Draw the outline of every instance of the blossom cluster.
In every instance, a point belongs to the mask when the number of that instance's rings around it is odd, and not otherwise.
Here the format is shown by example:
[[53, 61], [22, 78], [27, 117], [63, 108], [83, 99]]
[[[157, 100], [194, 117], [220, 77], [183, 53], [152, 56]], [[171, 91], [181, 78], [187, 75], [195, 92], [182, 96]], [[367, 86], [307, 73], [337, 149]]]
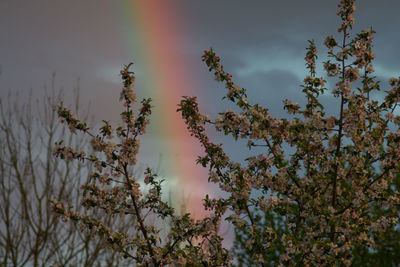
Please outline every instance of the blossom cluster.
[[353, 23], [354, 25], [354, 14], [356, 10], [356, 8], [355, 4], [356, 0], [342, 0], [338, 6], [339, 10], [337, 14], [341, 17], [342, 21], [342, 23], [339, 29], [338, 28], [338, 32], [345, 32], [349, 27], [351, 30]]
[[71, 113], [68, 109], [67, 107], [63, 107], [61, 104], [58, 108], [58, 114], [61, 119], [62, 117], [61, 121], [62, 123], [66, 122], [67, 123], [69, 128], [72, 133], [76, 133], [76, 130], [87, 131], [88, 129], [86, 123], [79, 121], [76, 115]]
[[305, 57], [306, 63], [307, 68], [310, 69], [310, 72], [312, 76], [314, 76], [316, 72], [315, 67], [316, 69], [315, 61], [317, 58], [317, 53], [318, 51], [315, 45], [315, 44], [314, 40], [310, 40], [312, 41], [309, 41], [309, 47], [307, 48], [307, 52]]
[[62, 142], [58, 142], [60, 143], [56, 143], [54, 149], [53, 153], [56, 157], [60, 157], [62, 159], [66, 159], [64, 160], [70, 161], [74, 159], [78, 159], [83, 161], [85, 158], [86, 153], [83, 151], [82, 150], [76, 151], [71, 147], [67, 147], [62, 145]]

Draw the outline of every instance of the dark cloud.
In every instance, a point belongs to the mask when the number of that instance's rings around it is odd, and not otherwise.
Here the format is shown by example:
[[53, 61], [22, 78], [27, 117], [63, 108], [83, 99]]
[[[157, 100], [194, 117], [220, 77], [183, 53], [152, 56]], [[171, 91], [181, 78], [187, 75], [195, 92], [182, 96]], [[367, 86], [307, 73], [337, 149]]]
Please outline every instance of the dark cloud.
[[3, 66], [3, 72], [0, 77], [0, 94], [12, 90], [27, 90], [31, 88], [36, 92], [40, 92], [42, 88], [53, 72], [57, 72], [58, 83], [67, 89], [72, 89], [75, 85], [77, 77], [81, 76], [87, 90], [98, 87], [98, 74], [110, 66], [121, 65], [123, 55], [122, 42], [119, 25], [112, 13], [112, 8], [104, 1], [93, 2], [71, 1], [18, 1], [3, 1], [0, 5], [0, 34], [4, 37], [0, 43], [0, 62]]
[[[268, 105], [281, 111], [282, 104], [281, 100], [285, 98], [301, 101], [301, 82], [306, 72], [303, 59], [308, 39], [315, 39], [321, 53], [320, 60], [324, 60], [324, 49], [321, 45], [325, 36], [331, 33], [337, 35], [336, 30], [339, 24], [339, 19], [336, 15], [338, 1], [302, 0], [263, 1], [249, 0], [204, 0], [200, 1], [168, 0], [175, 6], [185, 43], [176, 48], [187, 61], [189, 69], [198, 76], [189, 78], [196, 81], [188, 92], [197, 95], [207, 111], [215, 112], [225, 105], [218, 104], [225, 91], [224, 86], [214, 81], [212, 75], [201, 60], [202, 51], [212, 46], [221, 57], [226, 71], [233, 73], [236, 82], [249, 90], [249, 95], [254, 97], [254, 101], [272, 101]], [[134, 32], [133, 25], [125, 25], [123, 14], [116, 3], [104, 0], [66, 1], [39, 0], [35, 1], [21, 0], [3, 0], [0, 5], [0, 33], [3, 37], [0, 43], [0, 62], [2, 69], [0, 76], [0, 96], [3, 97], [10, 90], [40, 90], [56, 70], [58, 83], [67, 89], [75, 87], [77, 77], [81, 76], [83, 95], [94, 98], [101, 97], [100, 93], [108, 92], [110, 86], [114, 91], [119, 85], [118, 71], [122, 65], [134, 59], [137, 73], [141, 74], [143, 62], [138, 59], [135, 44], [140, 41], [136, 36], [125, 36], [124, 31], [128, 26], [130, 34]], [[376, 65], [377, 74], [386, 79], [400, 71], [399, 65], [400, 51], [397, 45], [400, 41], [398, 15], [400, 8], [400, 1], [394, 0], [375, 1], [371, 0], [357, 1], [356, 21], [353, 32], [372, 26], [377, 32], [375, 41]]]
[[293, 99], [297, 101], [301, 96], [301, 88], [300, 86], [301, 82], [295, 74], [289, 71], [277, 70], [273, 70], [266, 72], [258, 72], [245, 76], [239, 78], [237, 83], [247, 90], [249, 101], [254, 104], [257, 103], [261, 104], [269, 109], [272, 115], [282, 115], [283, 109], [282, 101], [285, 99]]

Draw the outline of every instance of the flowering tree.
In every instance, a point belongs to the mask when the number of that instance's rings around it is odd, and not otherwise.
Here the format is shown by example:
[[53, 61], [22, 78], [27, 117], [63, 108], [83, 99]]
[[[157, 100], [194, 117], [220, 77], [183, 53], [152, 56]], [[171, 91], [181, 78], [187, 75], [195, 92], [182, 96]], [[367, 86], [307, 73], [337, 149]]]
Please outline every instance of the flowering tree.
[[[136, 164], [136, 157], [139, 150], [139, 137], [143, 134], [149, 121], [148, 117], [151, 113], [151, 99], [143, 99], [138, 112], [134, 112], [133, 105], [136, 101], [136, 96], [133, 90], [135, 81], [134, 73], [129, 71], [131, 63], [121, 71], [124, 86], [120, 96], [125, 109], [121, 114], [123, 125], [114, 130], [106, 120], [98, 135], [93, 134], [86, 123], [82, 122], [65, 107], [59, 105], [58, 112], [63, 122], [67, 123], [72, 132], [81, 131], [90, 136], [93, 149], [100, 153], [87, 156], [85, 152], [75, 150], [69, 146], [64, 146], [62, 142], [57, 143], [54, 153], [60, 159], [86, 161], [91, 162], [95, 167], [95, 171], [91, 173], [89, 181], [82, 186], [82, 204], [87, 210], [99, 209], [115, 217], [116, 222], [106, 223], [99, 218], [75, 211], [59, 202], [54, 202], [54, 211], [65, 219], [69, 219], [79, 224], [83, 229], [101, 237], [110, 248], [119, 253], [130, 262], [134, 262], [138, 266], [152, 266], [192, 264], [197, 265], [202, 264], [216, 266], [223, 266], [229, 259], [229, 253], [221, 245], [222, 238], [218, 236], [218, 216], [212, 216], [196, 221], [190, 218], [190, 214], [176, 215], [173, 208], [161, 199], [161, 187], [163, 180], [158, 179], [149, 167], [145, 172], [142, 186], [138, 177], [134, 177], [131, 167]], [[115, 227], [120, 217], [129, 219], [132, 226], [130, 231], [116, 231]], [[161, 234], [161, 230], [167, 231], [166, 236]], [[118, 138], [118, 143], [112, 142]], [[163, 229], [168, 225], [170, 229]]]
[[[331, 35], [326, 38], [324, 43], [329, 50], [329, 60], [324, 63], [324, 68], [329, 78], [336, 80], [332, 93], [340, 102], [338, 116], [326, 116], [318, 97], [326, 91], [324, 78], [316, 76], [317, 49], [313, 40], [309, 42], [305, 59], [310, 73], [304, 80], [303, 91], [307, 100], [304, 109], [289, 100], [284, 100], [284, 107], [295, 119], [271, 118], [267, 109], [257, 104], [249, 104], [245, 90], [234, 83], [230, 74], [225, 72], [219, 58], [212, 49], [205, 51], [203, 59], [218, 81], [224, 82], [228, 92], [226, 97], [240, 108], [241, 112], [224, 111], [214, 122], [206, 120], [204, 115], [200, 114], [194, 97], [186, 97], [180, 104], [180, 109], [191, 131], [206, 149], [206, 156], [198, 158], [200, 163], [210, 168], [210, 181], [218, 184], [221, 190], [227, 193], [227, 198], [218, 200], [217, 209], [230, 210], [227, 220], [231, 221], [240, 237], [236, 251], [245, 251], [238, 261], [263, 265], [265, 261], [281, 266], [307, 265], [350, 265], [356, 248], [362, 247], [374, 249], [378, 239], [398, 223], [399, 211], [399, 191], [398, 184], [400, 168], [400, 117], [393, 114], [400, 99], [400, 80], [393, 78], [389, 81], [391, 87], [382, 103], [371, 99], [370, 93], [381, 88], [372, 75], [374, 54], [372, 50], [373, 29], [364, 30], [351, 39], [350, 33], [354, 20], [355, 5], [353, 0], [340, 1], [338, 14], [343, 21], [338, 30], [342, 37], [340, 43]], [[260, 146], [266, 148], [263, 153], [247, 158], [247, 167], [232, 161], [224, 152], [221, 146], [211, 143], [204, 130], [205, 123], [214, 123], [216, 129], [237, 138], [247, 139], [249, 148]], [[214, 210], [215, 201], [206, 200], [206, 206]], [[290, 154], [283, 149], [284, 144], [289, 145], [294, 152]], [[354, 90], [357, 80], [360, 86]]]
[[[92, 138], [92, 146], [99, 154], [89, 155], [58, 143], [55, 153], [58, 157], [68, 160], [74, 159], [92, 162], [96, 168], [87, 184], [83, 186], [83, 205], [88, 209], [101, 209], [115, 216], [130, 217], [132, 221], [132, 232], [118, 232], [92, 216], [76, 212], [60, 203], [55, 203], [54, 210], [64, 218], [77, 222], [85, 229], [100, 236], [113, 249], [140, 266], [182, 265], [191, 266], [231, 266], [232, 255], [222, 247], [218, 227], [222, 219], [231, 222], [241, 237], [236, 243], [235, 252], [240, 255], [239, 263], [265, 266], [271, 264], [283, 266], [350, 265], [358, 248], [375, 248], [378, 238], [392, 230], [398, 222], [400, 198], [396, 184], [400, 171], [400, 117], [393, 113], [400, 99], [400, 79], [390, 79], [391, 88], [382, 103], [372, 99], [370, 92], [381, 88], [373, 75], [372, 29], [362, 31], [351, 39], [350, 32], [354, 21], [353, 16], [355, 9], [354, 0], [340, 1], [338, 14], [343, 21], [337, 32], [343, 37], [340, 43], [330, 34], [323, 43], [330, 49], [324, 68], [329, 78], [337, 81], [331, 93], [340, 100], [338, 116], [327, 116], [318, 97], [326, 91], [324, 78], [316, 76], [317, 49], [314, 41], [309, 41], [305, 60], [310, 73], [304, 80], [303, 91], [307, 100], [304, 108], [288, 100], [284, 100], [284, 106], [293, 119], [272, 118], [267, 109], [257, 104], [249, 103], [245, 90], [234, 83], [230, 74], [224, 71], [219, 58], [212, 49], [205, 51], [203, 59], [217, 80], [225, 83], [227, 90], [226, 98], [237, 105], [242, 110], [238, 113], [228, 110], [212, 121], [199, 111], [195, 97], [184, 97], [178, 107], [190, 131], [205, 149], [205, 155], [198, 158], [198, 163], [209, 168], [209, 181], [215, 183], [224, 193], [224, 198], [211, 198], [205, 195], [204, 206], [211, 214], [202, 220], [194, 221], [189, 214], [178, 216], [170, 206], [161, 199], [162, 181], [148, 168], [145, 174], [144, 185], [130, 173], [130, 167], [136, 163], [140, 135], [144, 134], [151, 110], [150, 99], [143, 99], [138, 111], [134, 112], [133, 105], [137, 100], [133, 90], [135, 77], [127, 65], [121, 73], [124, 83], [121, 97], [126, 109], [121, 113], [123, 125], [114, 130], [107, 121], [97, 135], [67, 109], [60, 106], [58, 113], [74, 133], [78, 129]], [[216, 129], [234, 137], [248, 140], [248, 148], [261, 147], [263, 151], [247, 159], [245, 164], [232, 161], [219, 145], [212, 142], [205, 132], [206, 123], [214, 124]], [[166, 239], [159, 234], [163, 226], [152, 223], [153, 217], [171, 222]], [[290, 154], [283, 148], [286, 143], [294, 152]]]

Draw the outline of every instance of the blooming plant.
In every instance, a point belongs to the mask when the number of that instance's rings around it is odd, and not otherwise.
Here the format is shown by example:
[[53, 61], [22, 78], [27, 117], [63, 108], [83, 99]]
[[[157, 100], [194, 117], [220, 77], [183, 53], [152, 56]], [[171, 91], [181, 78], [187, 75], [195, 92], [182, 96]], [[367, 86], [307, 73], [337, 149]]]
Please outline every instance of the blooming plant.
[[[67, 207], [62, 203], [57, 202], [53, 204], [54, 211], [65, 220], [71, 220], [80, 225], [83, 229], [102, 238], [109, 247], [118, 252], [129, 261], [135, 262], [137, 266], [185, 265], [185, 264], [213, 266], [221, 266], [229, 261], [229, 254], [221, 245], [222, 238], [218, 236], [218, 221], [214, 215], [201, 220], [195, 221], [187, 214], [180, 216], [174, 214], [174, 209], [161, 199], [161, 189], [162, 181], [148, 168], [145, 173], [144, 184], [148, 186], [147, 191], [137, 177], [133, 177], [131, 166], [136, 165], [136, 157], [139, 150], [139, 136], [145, 133], [146, 126], [149, 122], [148, 117], [151, 113], [151, 99], [143, 99], [139, 111], [135, 114], [132, 106], [136, 101], [136, 96], [133, 90], [135, 81], [134, 73], [129, 71], [130, 64], [120, 71], [124, 84], [121, 96], [125, 109], [121, 114], [123, 125], [115, 130], [106, 120], [98, 135], [93, 134], [90, 129], [66, 108], [61, 105], [58, 109], [58, 114], [62, 121], [67, 123], [70, 129], [74, 133], [78, 130], [90, 136], [93, 149], [99, 153], [87, 156], [84, 151], [76, 151], [71, 147], [64, 146], [62, 141], [56, 144], [54, 154], [61, 159], [87, 161], [94, 165], [95, 171], [90, 173], [88, 182], [82, 186], [82, 205], [88, 209], [100, 209], [111, 215], [115, 215], [115, 222], [106, 224], [98, 218], [73, 211], [71, 207]], [[114, 231], [110, 225], [118, 223], [118, 217], [129, 217], [132, 222], [132, 229], [128, 232], [122, 232]], [[161, 232], [169, 222], [170, 227], [167, 237], [163, 238]], [[119, 142], [113, 143], [115, 133]]]
[[[375, 56], [372, 50], [373, 29], [364, 30], [350, 40], [350, 31], [354, 22], [355, 0], [340, 1], [338, 14], [343, 22], [338, 30], [343, 39], [339, 42], [331, 35], [327, 37], [324, 43], [329, 50], [329, 60], [323, 64], [329, 78], [337, 80], [332, 92], [339, 101], [338, 116], [327, 116], [318, 98], [326, 91], [324, 78], [316, 76], [317, 49], [314, 41], [309, 41], [305, 61], [310, 73], [304, 80], [303, 91], [307, 100], [304, 108], [288, 100], [284, 100], [284, 107], [295, 119], [272, 118], [267, 109], [257, 104], [249, 104], [245, 90], [234, 83], [230, 74], [225, 72], [219, 58], [212, 49], [204, 51], [203, 60], [214, 74], [216, 80], [225, 83], [227, 91], [226, 98], [237, 105], [241, 110], [238, 114], [231, 111], [222, 112], [214, 121], [205, 120], [206, 116], [199, 112], [195, 97], [184, 97], [179, 106], [179, 110], [193, 134], [205, 148], [207, 154], [197, 160], [204, 166], [208, 166], [210, 173], [209, 180], [217, 184], [229, 197], [212, 201], [206, 198], [206, 208], [225, 211], [228, 219], [235, 227], [239, 239], [234, 250], [240, 255], [238, 263], [290, 266], [312, 266], [351, 265], [355, 247], [368, 247], [373, 250], [380, 236], [398, 224], [400, 199], [399, 190], [395, 183], [400, 177], [400, 116], [394, 114], [400, 98], [400, 79], [392, 78], [389, 82], [391, 87], [382, 104], [370, 97], [371, 92], [380, 90], [379, 84], [372, 75], [374, 71], [372, 63]], [[247, 140], [249, 148], [260, 146], [266, 149], [261, 153], [246, 159], [246, 166], [229, 159], [220, 145], [211, 143], [203, 126], [208, 123], [215, 124], [216, 130]], [[294, 152], [289, 155], [283, 148], [286, 143]], [[355, 89], [357, 80], [361, 86]]]
[[[268, 109], [248, 101], [246, 90], [235, 84], [212, 49], [204, 51], [203, 59], [218, 81], [225, 83], [227, 90], [226, 98], [237, 105], [242, 110], [238, 113], [230, 111], [221, 112], [219, 117], [212, 121], [200, 111], [195, 97], [184, 97], [178, 107], [190, 131], [205, 149], [205, 155], [198, 158], [198, 163], [209, 168], [209, 181], [215, 183], [225, 194], [225, 198], [211, 198], [205, 195], [204, 206], [211, 212], [208, 217], [194, 222], [189, 213], [179, 217], [170, 206], [161, 200], [162, 181], [148, 168], [144, 181], [150, 189], [144, 190], [137, 177], [132, 177], [129, 167], [136, 163], [140, 135], [144, 134], [151, 110], [150, 99], [143, 99], [138, 113], [134, 113], [132, 105], [137, 101], [133, 90], [135, 77], [127, 65], [121, 73], [125, 85], [120, 96], [126, 110], [121, 113], [123, 125], [115, 130], [106, 121], [97, 136], [67, 109], [60, 105], [58, 113], [73, 131], [78, 130], [91, 136], [93, 149], [100, 153], [89, 156], [59, 143], [54, 154], [67, 160], [75, 159], [92, 162], [97, 170], [90, 174], [90, 181], [83, 186], [84, 206], [90, 209], [99, 208], [117, 216], [131, 216], [133, 232], [127, 233], [116, 232], [95, 218], [75, 212], [59, 203], [54, 203], [54, 210], [64, 218], [77, 222], [85, 229], [102, 237], [109, 246], [140, 266], [230, 266], [232, 256], [221, 244], [222, 238], [218, 232], [218, 224], [224, 219], [232, 223], [238, 232], [243, 235], [236, 252], [241, 255], [237, 262], [258, 265], [303, 266], [351, 265], [356, 247], [375, 248], [376, 240], [398, 223], [400, 197], [395, 182], [400, 172], [400, 117], [394, 113], [400, 98], [400, 80], [392, 78], [384, 100], [381, 104], [370, 97], [371, 92], [381, 90], [373, 75], [372, 29], [361, 31], [352, 40], [349, 33], [354, 22], [355, 0], [340, 1], [338, 14], [343, 22], [337, 31], [343, 37], [340, 43], [331, 35], [323, 42], [329, 50], [329, 60], [323, 64], [329, 78], [337, 80], [332, 92], [339, 101], [339, 116], [327, 116], [318, 98], [326, 91], [324, 77], [316, 77], [317, 46], [310, 40], [305, 59], [310, 73], [304, 80], [303, 91], [307, 100], [304, 108], [288, 100], [284, 100], [284, 107], [295, 119], [271, 118]], [[245, 164], [232, 161], [219, 144], [214, 144], [206, 134], [204, 126], [209, 123], [214, 124], [216, 129], [234, 137], [248, 140], [248, 148], [261, 147], [264, 151], [247, 159]], [[167, 218], [171, 223], [167, 238], [161, 238], [160, 228], [150, 220], [152, 215], [164, 222]], [[294, 151], [290, 156], [283, 148], [286, 143]], [[358, 81], [360, 86], [354, 89]]]

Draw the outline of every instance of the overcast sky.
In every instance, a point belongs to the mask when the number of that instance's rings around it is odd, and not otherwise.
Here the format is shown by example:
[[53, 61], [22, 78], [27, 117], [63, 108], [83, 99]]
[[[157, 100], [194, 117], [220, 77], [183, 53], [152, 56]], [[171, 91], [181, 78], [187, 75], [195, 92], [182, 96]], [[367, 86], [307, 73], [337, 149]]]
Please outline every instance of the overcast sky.
[[[295, 98], [299, 96], [299, 85], [304, 75], [304, 53], [307, 40], [314, 38], [323, 52], [321, 44], [326, 35], [336, 32], [339, 22], [336, 12], [337, 1], [301, 0], [262, 1], [258, 0], [201, 0], [163, 0], [173, 4], [178, 21], [183, 24], [181, 36], [185, 42], [179, 49], [203, 85], [199, 94], [203, 97], [218, 101], [224, 90], [215, 91], [218, 87], [200, 59], [203, 50], [212, 46], [222, 58], [227, 70], [232, 73], [239, 84], [249, 90], [249, 96], [274, 108], [282, 105], [278, 100], [287, 97]], [[107, 103], [112, 93], [120, 87], [118, 72], [122, 65], [135, 59], [136, 69], [140, 73], [140, 64], [135, 57], [135, 47], [128, 47], [128, 37], [135, 43], [134, 30], [126, 31], [131, 25], [126, 25], [121, 11], [122, 1], [88, 0], [71, 0], [67, 1], [55, 0], [0, 0], [0, 92], [2, 99], [7, 92], [18, 90], [23, 92], [32, 88], [38, 94], [45, 84], [49, 82], [54, 71], [57, 75], [57, 84], [68, 91], [75, 86], [77, 77], [81, 76], [81, 87], [84, 99], [99, 103]], [[398, 74], [400, 70], [399, 62], [400, 52], [397, 48], [400, 40], [398, 16], [400, 9], [400, 1], [392, 0], [375, 1], [371, 0], [357, 1], [355, 31], [372, 26], [377, 32], [375, 42], [377, 76], [384, 78]], [[98, 104], [93, 107], [93, 114], [102, 114]]]
[[[150, 68], [146, 68], [146, 58], [143, 54], [140, 32], [150, 21], [135, 19], [136, 13], [124, 9], [137, 0], [0, 0], [0, 96], [3, 100], [9, 92], [19, 92], [23, 101], [31, 89], [35, 98], [40, 98], [45, 86], [49, 87], [52, 73], [56, 72], [56, 87], [64, 89], [66, 97], [65, 102], [70, 105], [72, 93], [80, 76], [81, 102], [85, 106], [91, 102], [90, 114], [95, 115], [95, 123], [105, 119], [117, 121], [120, 111], [118, 99], [121, 86], [119, 71], [124, 64], [134, 61], [137, 75], [137, 88], [139, 98], [149, 95], [145, 77], [151, 77]], [[264, 104], [274, 116], [284, 116], [282, 109], [282, 100], [286, 98], [303, 103], [300, 86], [306, 74], [304, 63], [305, 48], [309, 39], [315, 39], [320, 52], [320, 63], [325, 59], [323, 41], [328, 34], [335, 34], [340, 23], [337, 13], [337, 0], [283, 0], [277, 1], [259, 0], [159, 0], [169, 4], [173, 10], [173, 19], [179, 28], [179, 40], [173, 48], [175, 53], [185, 64], [195, 82], [184, 92], [198, 96], [201, 110], [215, 116], [218, 112], [231, 107], [227, 104], [221, 104], [221, 99], [225, 92], [223, 85], [216, 83], [201, 59], [202, 51], [211, 47], [220, 55], [226, 71], [232, 73], [236, 82], [247, 90], [250, 102]], [[376, 74], [382, 81], [382, 89], [387, 89], [389, 77], [400, 75], [400, 24], [398, 17], [400, 10], [400, 0], [359, 0], [357, 4], [354, 33], [372, 26], [376, 33], [374, 43], [376, 56], [375, 65]], [[225, 148], [233, 159], [240, 160], [246, 156], [242, 146], [234, 145], [231, 140], [211, 133], [215, 142], [225, 142]], [[154, 161], [157, 165], [158, 156], [154, 149], [156, 141], [165, 142], [161, 130], [150, 127], [148, 135], [153, 141], [153, 150], [140, 154], [149, 161]], [[323, 101], [329, 112], [337, 112], [337, 100], [324, 96]], [[151, 17], [153, 24], [163, 24], [162, 18]], [[152, 116], [162, 118], [156, 109]], [[156, 93], [155, 103], [162, 101]], [[155, 119], [153, 125], [159, 122]], [[165, 53], [172, 52], [164, 49]]]
[[[142, 49], [140, 43], [142, 36], [139, 32], [149, 21], [136, 21], [134, 12], [124, 9], [131, 0], [121, 1], [91, 0], [34, 0], [0, 0], [0, 95], [2, 99], [11, 91], [19, 91], [23, 97], [32, 88], [35, 97], [40, 97], [44, 86], [50, 84], [52, 73], [56, 72], [56, 88], [64, 88], [67, 103], [72, 101], [69, 97], [80, 76], [81, 103], [92, 103], [90, 113], [94, 115], [97, 122], [103, 119], [117, 120], [120, 112], [118, 97], [121, 85], [119, 71], [124, 64], [134, 61], [138, 80], [138, 96], [145, 97], [147, 89], [144, 77], [146, 58], [141, 57]], [[320, 52], [320, 62], [324, 60], [325, 49], [321, 44], [327, 35], [336, 33], [340, 20], [336, 15], [338, 1], [302, 0], [263, 1], [259, 0], [162, 0], [171, 6], [175, 22], [179, 24], [179, 41], [174, 48], [196, 80], [186, 93], [197, 95], [203, 111], [214, 115], [230, 105], [222, 105], [220, 100], [225, 92], [222, 85], [216, 83], [201, 59], [202, 51], [211, 47], [220, 55], [227, 71], [233, 74], [236, 82], [247, 89], [250, 100], [267, 106], [273, 115], [282, 116], [282, 100], [288, 98], [302, 102], [300, 85], [306, 73], [303, 59], [308, 39], [315, 39]], [[400, 0], [364, 0], [357, 2], [354, 33], [372, 26], [377, 32], [374, 43], [376, 56], [375, 64], [376, 74], [385, 87], [390, 76], [399, 76], [400, 70], [398, 45], [400, 41], [398, 14], [400, 10]], [[328, 97], [325, 102], [330, 110], [335, 111], [336, 101]], [[162, 19], [152, 17], [153, 23], [163, 23]], [[154, 131], [148, 135], [158, 135]]]
[[[138, 94], [140, 98], [147, 94], [146, 80], [140, 77], [151, 76], [144, 68], [146, 59], [140, 56], [141, 51], [139, 31], [144, 25], [135, 25], [135, 16], [129, 14], [130, 10], [124, 10], [130, 0], [0, 0], [0, 96], [3, 100], [9, 92], [19, 91], [22, 100], [32, 88], [35, 97], [41, 97], [44, 86], [49, 86], [52, 73], [56, 72], [56, 88], [64, 88], [67, 104], [72, 101], [70, 97], [79, 77], [82, 97], [81, 103], [92, 103], [90, 111], [96, 122], [106, 119], [116, 121], [120, 112], [118, 101], [121, 85], [119, 71], [124, 64], [135, 61], [135, 70], [137, 74]], [[241, 86], [247, 88], [250, 102], [264, 104], [274, 116], [283, 116], [281, 100], [288, 98], [302, 103], [301, 84], [306, 73], [303, 59], [308, 39], [315, 39], [320, 55], [321, 63], [325, 58], [322, 43], [327, 35], [336, 33], [340, 22], [336, 14], [338, 1], [328, 0], [195, 0], [157, 0], [170, 3], [174, 10], [175, 21], [179, 23], [179, 34], [180, 42], [174, 49], [183, 60], [197, 82], [186, 92], [199, 96], [200, 106], [204, 112], [214, 115], [230, 106], [219, 101], [224, 94], [224, 87], [216, 83], [201, 59], [202, 51], [211, 47], [220, 55], [227, 71], [233, 74], [235, 81]], [[398, 17], [400, 10], [400, 0], [359, 0], [357, 4], [354, 33], [372, 26], [376, 32], [374, 43], [376, 56], [375, 65], [376, 74], [382, 81], [383, 89], [387, 89], [387, 78], [400, 75], [400, 24]], [[228, 142], [227, 150], [234, 159], [241, 159], [243, 147], [234, 146], [229, 140], [214, 135], [215, 140]], [[337, 109], [337, 101], [326, 96], [324, 102], [332, 113]], [[159, 132], [150, 129], [148, 135], [162, 137]], [[163, 23], [155, 18], [154, 23]]]
[[[135, 71], [138, 77], [138, 95], [142, 98], [148, 89], [142, 75], [146, 58], [141, 58], [140, 35], [137, 30], [143, 28], [143, 22], [135, 21], [134, 14], [130, 15], [131, 10], [123, 10], [131, 0], [120, 1], [96, 0], [0, 0], [0, 95], [2, 99], [10, 91], [26, 92], [32, 88], [35, 96], [39, 97], [45, 85], [49, 85], [52, 73], [56, 71], [56, 86], [66, 90], [66, 102], [79, 77], [82, 97], [81, 103], [92, 103], [90, 113], [96, 115], [96, 121], [103, 119], [117, 120], [119, 113], [118, 93], [121, 86], [119, 71], [124, 64], [135, 61]], [[216, 83], [201, 60], [202, 50], [212, 47], [220, 55], [227, 71], [233, 74], [236, 82], [247, 89], [250, 100], [267, 106], [273, 115], [282, 116], [282, 100], [288, 98], [302, 102], [300, 85], [306, 73], [303, 59], [308, 39], [315, 39], [320, 52], [320, 63], [324, 58], [325, 49], [321, 44], [328, 34], [335, 34], [340, 21], [336, 14], [338, 1], [304, 0], [282, 0], [278, 1], [256, 0], [162, 0], [171, 4], [175, 21], [180, 24], [180, 42], [175, 49], [195, 76], [196, 82], [187, 94], [196, 94], [205, 112], [215, 114], [228, 106], [222, 105], [220, 100], [224, 93], [223, 86]], [[400, 75], [400, 51], [398, 47], [400, 40], [398, 15], [400, 11], [400, 0], [365, 0], [357, 2], [354, 32], [373, 26], [377, 32], [374, 43], [376, 56], [375, 64], [376, 74], [385, 87], [389, 77]], [[330, 98], [325, 99], [329, 109], [335, 111], [336, 102]], [[103, 107], [116, 107], [111, 109]]]

